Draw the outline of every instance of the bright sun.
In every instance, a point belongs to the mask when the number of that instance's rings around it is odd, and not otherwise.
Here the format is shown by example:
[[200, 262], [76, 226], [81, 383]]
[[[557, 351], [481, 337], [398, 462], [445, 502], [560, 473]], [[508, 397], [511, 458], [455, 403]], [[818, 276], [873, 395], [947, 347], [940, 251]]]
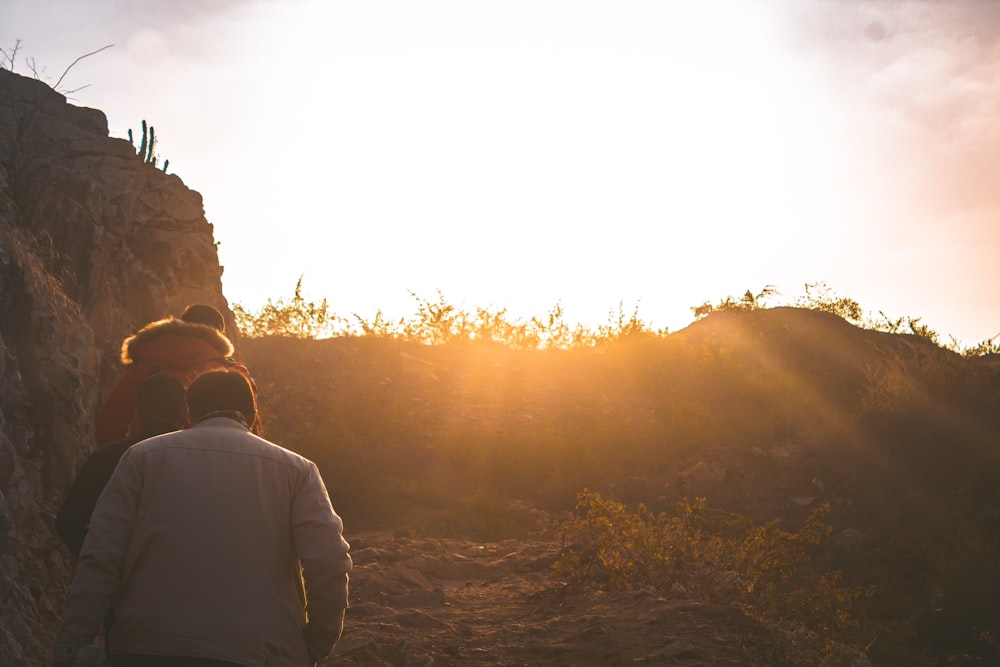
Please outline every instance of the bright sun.
[[[299, 97], [297, 105], [280, 107], [280, 124], [306, 130], [314, 161], [294, 164], [293, 189], [273, 193], [281, 202], [254, 201], [255, 212], [271, 207], [283, 217], [312, 221], [313, 240], [275, 239], [275, 252], [299, 256], [304, 265], [327, 267], [322, 275], [307, 275], [306, 288], [370, 315], [374, 304], [388, 312], [413, 310], [408, 291], [430, 297], [440, 288], [451, 300], [468, 305], [508, 307], [513, 314], [537, 315], [562, 302], [570, 319], [602, 323], [619, 301], [673, 330], [691, 320], [689, 297], [675, 297], [669, 286], [696, 281], [707, 300], [749, 287], [759, 271], [764, 282], [778, 280], [770, 261], [793, 240], [800, 243], [805, 219], [821, 226], [840, 214], [838, 201], [821, 201], [837, 167], [837, 141], [819, 95], [797, 64], [783, 55], [781, 27], [751, 4], [685, 2], [604, 9], [570, 3], [532, 5], [533, 22], [523, 22], [524, 13], [449, 5], [450, 14], [407, 6], [384, 17], [374, 41], [335, 5], [322, 5], [330, 20], [318, 20], [312, 11], [289, 16], [278, 4], [260, 34], [283, 22], [299, 39], [295, 51], [275, 61], [273, 98]], [[288, 136], [259, 137], [264, 154], [282, 156]], [[310, 66], [317, 42], [325, 45], [326, 64]], [[406, 284], [390, 281], [380, 266], [406, 277]]]

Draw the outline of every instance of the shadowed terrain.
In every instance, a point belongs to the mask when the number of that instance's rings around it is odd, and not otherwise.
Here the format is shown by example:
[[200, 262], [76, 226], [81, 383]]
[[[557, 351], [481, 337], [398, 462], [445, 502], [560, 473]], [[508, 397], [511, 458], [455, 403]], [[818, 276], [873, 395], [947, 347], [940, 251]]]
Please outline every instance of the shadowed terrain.
[[[260, 388], [267, 435], [317, 460], [350, 532], [360, 536], [353, 609], [340, 653], [373, 651], [397, 644], [408, 623], [427, 623], [407, 645], [436, 664], [471, 664], [469, 655], [485, 655], [480, 664], [612, 664], [608, 656], [583, 663], [572, 651], [613, 650], [606, 624], [637, 614], [641, 623], [657, 624], [658, 614], [719, 614], [694, 601], [608, 588], [600, 611], [587, 611], [589, 593], [565, 588], [542, 563], [557, 560], [559, 532], [537, 533], [539, 512], [557, 520], [568, 516], [584, 487], [632, 507], [641, 502], [656, 512], [670, 510], [680, 499], [704, 497], [713, 505], [763, 523], [777, 518], [791, 531], [802, 525], [810, 511], [828, 502], [832, 535], [815, 549], [816, 562], [875, 592], [857, 610], [861, 622], [855, 636], [875, 664], [994, 664], [997, 654], [997, 531], [1000, 512], [997, 390], [1000, 371], [987, 357], [965, 358], [919, 337], [862, 330], [829, 313], [790, 308], [717, 312], [670, 336], [627, 336], [596, 349], [515, 351], [490, 343], [458, 342], [433, 346], [369, 337], [322, 340], [264, 338], [245, 341], [244, 352]], [[422, 583], [393, 592], [366, 579], [419, 540], [460, 540], [464, 547], [433, 547], [456, 552], [449, 567], [467, 563], [462, 551], [503, 541], [511, 567], [458, 576], [415, 566]], [[495, 605], [491, 625], [504, 625], [504, 614], [590, 615], [600, 632], [565, 629], [578, 638], [550, 655], [530, 641], [531, 633], [546, 632], [545, 646], [557, 643], [556, 623], [533, 622], [517, 640], [503, 639], [520, 630], [493, 631], [480, 652], [459, 631], [462, 610], [478, 619], [470, 593], [488, 587], [478, 602]], [[639, 653], [616, 653], [622, 664], [675, 651], [667, 664], [729, 664], [722, 649], [704, 649], [704, 641], [721, 627], [702, 620], [708, 630], [686, 651], [679, 629], [637, 634], [628, 641]], [[776, 639], [755, 658], [744, 639], [724, 645], [740, 647], [730, 664], [818, 664], [806, 640], [746, 618], [747, 627]], [[418, 596], [417, 614], [408, 621], [394, 616], [409, 608], [406, 595]]]

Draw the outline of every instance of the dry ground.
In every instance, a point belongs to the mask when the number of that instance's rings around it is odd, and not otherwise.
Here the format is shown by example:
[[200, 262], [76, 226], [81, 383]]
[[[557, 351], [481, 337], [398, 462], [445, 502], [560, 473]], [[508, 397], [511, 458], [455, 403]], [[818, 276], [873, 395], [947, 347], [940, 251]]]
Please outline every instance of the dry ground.
[[491, 544], [457, 540], [400, 538], [385, 534], [368, 533], [349, 536], [355, 561], [349, 610], [342, 639], [321, 666], [360, 665], [405, 667], [561, 665], [587, 667], [629, 665], [721, 666], [726, 665], [818, 665], [816, 642], [803, 637], [796, 638], [765, 625], [735, 609], [664, 598], [651, 591], [632, 592], [572, 589], [552, 576], [550, 569], [560, 549], [555, 542], [510, 540]]

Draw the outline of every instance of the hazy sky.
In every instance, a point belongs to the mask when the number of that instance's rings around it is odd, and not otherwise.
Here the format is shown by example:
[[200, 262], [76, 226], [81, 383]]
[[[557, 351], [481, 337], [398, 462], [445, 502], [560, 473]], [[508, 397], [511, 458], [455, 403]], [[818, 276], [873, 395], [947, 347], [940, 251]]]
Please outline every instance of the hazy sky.
[[0, 0], [0, 45], [6, 52], [21, 38], [14, 71], [30, 74], [29, 57], [41, 77], [53, 84], [74, 58], [111, 43], [114, 47], [78, 62], [60, 85], [76, 104], [105, 111], [112, 136], [123, 137], [144, 118], [156, 126], [159, 153], [190, 188], [200, 192], [220, 246], [225, 296], [250, 307], [290, 294], [301, 273], [307, 298], [328, 297], [338, 314], [407, 316], [416, 309], [409, 292], [435, 300], [437, 288], [457, 306], [507, 307], [517, 317], [544, 313], [561, 300], [570, 321], [603, 322], [619, 302], [653, 325], [677, 330], [692, 321], [690, 306], [774, 284], [789, 299], [803, 293], [803, 284], [824, 281], [835, 293], [853, 297], [869, 312], [923, 317], [924, 323], [969, 345], [1000, 333], [1000, 2], [717, 1], [639, 2], [567, 0], [418, 2], [106, 0]]

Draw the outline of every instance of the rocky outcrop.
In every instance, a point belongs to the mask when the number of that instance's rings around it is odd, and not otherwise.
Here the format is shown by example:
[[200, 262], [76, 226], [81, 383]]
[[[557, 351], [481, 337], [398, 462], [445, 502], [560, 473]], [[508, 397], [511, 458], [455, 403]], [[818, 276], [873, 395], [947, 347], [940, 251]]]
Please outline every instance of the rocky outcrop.
[[201, 196], [184, 185], [181, 179], [140, 161], [129, 141], [109, 137], [106, 116], [99, 110], [75, 107], [43, 83], [0, 70], [0, 665], [50, 665], [50, 648], [73, 567], [73, 558], [53, 534], [52, 520], [76, 467], [93, 449], [93, 418], [99, 401], [120, 374], [119, 353], [122, 340], [142, 324], [180, 311], [191, 302], [209, 303], [231, 316], [221, 288], [221, 273], [211, 225], [205, 219]]

